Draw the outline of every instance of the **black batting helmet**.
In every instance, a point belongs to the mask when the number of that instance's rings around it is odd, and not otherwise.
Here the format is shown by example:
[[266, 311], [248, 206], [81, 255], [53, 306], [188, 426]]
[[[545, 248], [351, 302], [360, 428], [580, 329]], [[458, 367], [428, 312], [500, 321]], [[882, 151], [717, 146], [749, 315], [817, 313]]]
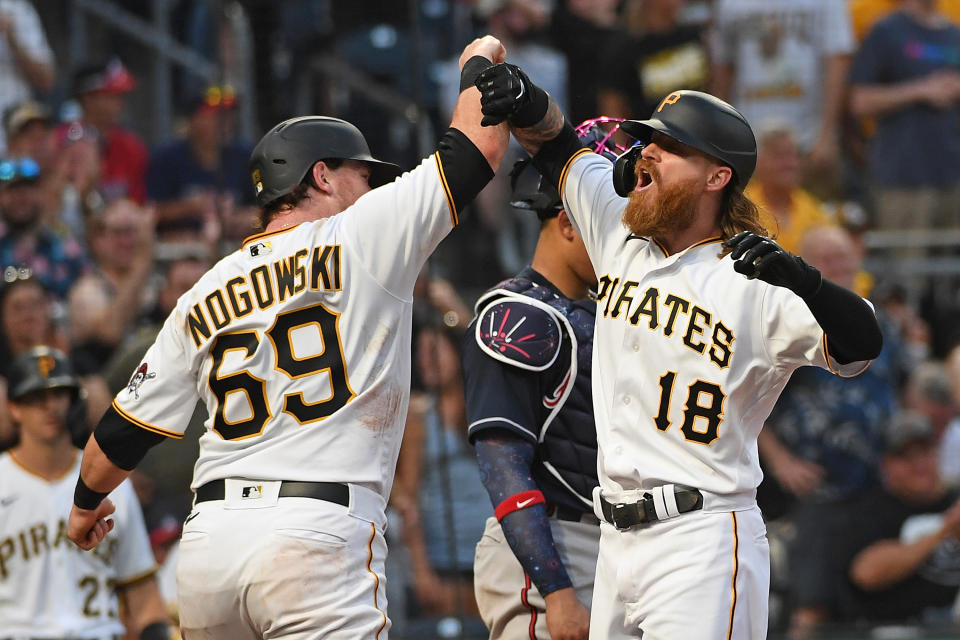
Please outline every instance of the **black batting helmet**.
[[12, 363], [8, 376], [8, 397], [12, 400], [16, 400], [24, 396], [37, 391], [56, 388], [65, 388], [75, 391], [79, 390], [79, 383], [66, 356], [58, 350], [45, 346], [37, 346], [16, 357]]
[[354, 125], [338, 118], [322, 116], [305, 116], [286, 120], [275, 126], [262, 137], [252, 152], [249, 167], [258, 203], [262, 207], [270, 202], [289, 193], [304, 180], [315, 163], [327, 159], [349, 159], [367, 162], [371, 168], [370, 186], [375, 188], [391, 181], [401, 174], [401, 170], [397, 165], [378, 160], [372, 156], [364, 136]]
[[[691, 90], [680, 90], [670, 94], [662, 101], [648, 120], [625, 120], [620, 129], [648, 145], [653, 132], [657, 131], [718, 160], [733, 170], [733, 182], [741, 188], [747, 184], [756, 166], [757, 144], [753, 131], [743, 115], [727, 103], [709, 94]], [[614, 172], [624, 180], [632, 180], [632, 165], [629, 171]], [[619, 194], [626, 196], [635, 184], [630, 184], [625, 193], [620, 193], [625, 185], [617, 185]], [[633, 153], [632, 161], [636, 161], [636, 151], [632, 149], [623, 156]]]
[[17, 356], [13, 361], [7, 377], [8, 385], [8, 397], [13, 403], [34, 392], [50, 389], [67, 389], [71, 396], [70, 408], [66, 416], [67, 428], [74, 446], [83, 448], [90, 434], [86, 421], [86, 405], [85, 396], [71, 365], [65, 354], [60, 351], [47, 346], [37, 346]]

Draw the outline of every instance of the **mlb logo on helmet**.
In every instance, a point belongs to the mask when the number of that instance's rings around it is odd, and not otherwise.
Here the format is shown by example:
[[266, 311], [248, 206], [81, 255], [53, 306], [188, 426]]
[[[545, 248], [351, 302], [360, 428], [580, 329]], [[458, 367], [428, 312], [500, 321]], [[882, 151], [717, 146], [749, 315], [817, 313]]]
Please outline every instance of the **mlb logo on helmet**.
[[263, 187], [260, 170], [257, 168], [252, 171], [252, 178], [256, 193], [258, 195], [263, 191]]

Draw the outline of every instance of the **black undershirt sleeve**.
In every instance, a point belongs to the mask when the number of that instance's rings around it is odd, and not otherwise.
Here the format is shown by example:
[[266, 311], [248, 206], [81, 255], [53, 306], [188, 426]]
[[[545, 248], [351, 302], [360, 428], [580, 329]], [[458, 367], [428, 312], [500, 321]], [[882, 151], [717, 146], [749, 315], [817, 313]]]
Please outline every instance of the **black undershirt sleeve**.
[[469, 204], [494, 176], [494, 172], [482, 153], [467, 136], [460, 131], [451, 127], [442, 136], [437, 147], [444, 179], [457, 210], [460, 211]]
[[882, 334], [874, 312], [868, 303], [855, 293], [824, 278], [820, 289], [813, 295], [804, 300], [827, 337], [827, 343], [830, 354], [840, 364], [874, 359], [879, 355], [882, 347]]
[[108, 459], [120, 468], [129, 471], [133, 469], [139, 464], [150, 448], [166, 440], [166, 436], [149, 431], [127, 420], [111, 405], [93, 433], [98, 444]]
[[541, 174], [553, 185], [558, 188], [562, 171], [571, 157], [584, 146], [576, 132], [569, 122], [565, 121], [564, 126], [556, 137], [542, 144], [537, 154], [533, 156], [532, 161]]

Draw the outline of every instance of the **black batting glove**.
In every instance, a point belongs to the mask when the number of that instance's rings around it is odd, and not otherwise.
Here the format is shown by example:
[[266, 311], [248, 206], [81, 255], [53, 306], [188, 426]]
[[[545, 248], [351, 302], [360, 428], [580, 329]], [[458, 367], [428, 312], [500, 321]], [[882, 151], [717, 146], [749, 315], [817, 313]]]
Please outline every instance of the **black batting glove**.
[[481, 94], [481, 110], [484, 116], [481, 122], [482, 126], [494, 126], [506, 120], [513, 126], [524, 127], [537, 123], [545, 115], [548, 104], [548, 95], [533, 83], [519, 66], [507, 63], [501, 63], [492, 66], [481, 72], [477, 78], [475, 84]]
[[723, 245], [732, 248], [731, 257], [734, 261], [734, 269], [750, 279], [756, 278], [777, 286], [788, 288], [802, 298], [807, 299], [818, 292], [822, 283], [822, 277], [819, 270], [809, 265], [799, 257], [785, 250], [772, 240], [749, 231], [744, 231], [725, 241]]

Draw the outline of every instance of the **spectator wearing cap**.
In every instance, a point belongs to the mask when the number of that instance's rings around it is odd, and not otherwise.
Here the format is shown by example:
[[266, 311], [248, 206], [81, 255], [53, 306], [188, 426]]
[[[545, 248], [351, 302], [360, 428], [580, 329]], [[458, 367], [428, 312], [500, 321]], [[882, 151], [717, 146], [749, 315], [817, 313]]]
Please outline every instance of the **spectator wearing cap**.
[[210, 86], [184, 104], [185, 136], [158, 148], [151, 156], [146, 180], [148, 197], [156, 203], [158, 239], [167, 242], [194, 241], [203, 231], [213, 235], [218, 228], [232, 240], [238, 242], [255, 231], [254, 223], [256, 210], [253, 192], [246, 167], [253, 147], [235, 136], [236, 97], [231, 87]]
[[120, 124], [126, 104], [127, 94], [136, 87], [136, 81], [117, 56], [108, 60], [89, 63], [77, 68], [73, 75], [73, 94], [83, 111], [80, 122], [64, 123], [58, 130], [58, 137], [61, 141], [94, 136], [99, 140], [101, 162], [100, 191], [106, 201], [121, 197], [127, 197], [142, 205], [146, 198], [145, 175], [148, 162], [147, 147], [138, 135]]
[[[53, 89], [55, 78], [55, 61], [41, 22], [33, 4], [27, 0], [1, 0], [0, 5], [0, 113], [4, 112], [9, 106], [31, 98], [36, 93], [46, 94]], [[5, 131], [0, 130], [0, 150], [6, 147]]]
[[929, 626], [951, 627], [949, 609], [957, 597], [960, 580], [960, 502], [958, 494], [945, 486], [937, 468], [938, 451], [936, 437], [928, 419], [920, 413], [906, 411], [896, 415], [889, 423], [885, 436], [885, 448], [881, 463], [883, 481], [881, 486], [850, 509], [845, 534], [844, 557], [848, 558], [849, 613], [852, 620], [869, 624], [888, 623], [920, 623]]
[[[67, 170], [72, 164], [71, 159], [76, 153], [66, 153], [64, 149], [58, 149], [50, 110], [46, 105], [32, 100], [28, 100], [10, 106], [3, 114], [3, 128], [7, 136], [8, 157], [27, 157], [35, 159], [40, 168], [40, 185], [43, 195], [43, 219], [55, 230], [62, 235], [70, 236], [82, 243], [85, 234], [83, 228], [84, 220], [82, 209], [74, 204], [79, 200], [71, 189], [73, 183]], [[99, 167], [98, 162], [86, 162], [87, 166]]]
[[43, 219], [43, 193], [40, 185], [41, 169], [33, 159], [24, 157], [0, 159], [0, 267], [13, 266], [27, 266], [32, 273], [55, 298], [63, 300], [75, 280], [86, 270], [86, 255], [84, 250], [74, 239], [59, 236]]

